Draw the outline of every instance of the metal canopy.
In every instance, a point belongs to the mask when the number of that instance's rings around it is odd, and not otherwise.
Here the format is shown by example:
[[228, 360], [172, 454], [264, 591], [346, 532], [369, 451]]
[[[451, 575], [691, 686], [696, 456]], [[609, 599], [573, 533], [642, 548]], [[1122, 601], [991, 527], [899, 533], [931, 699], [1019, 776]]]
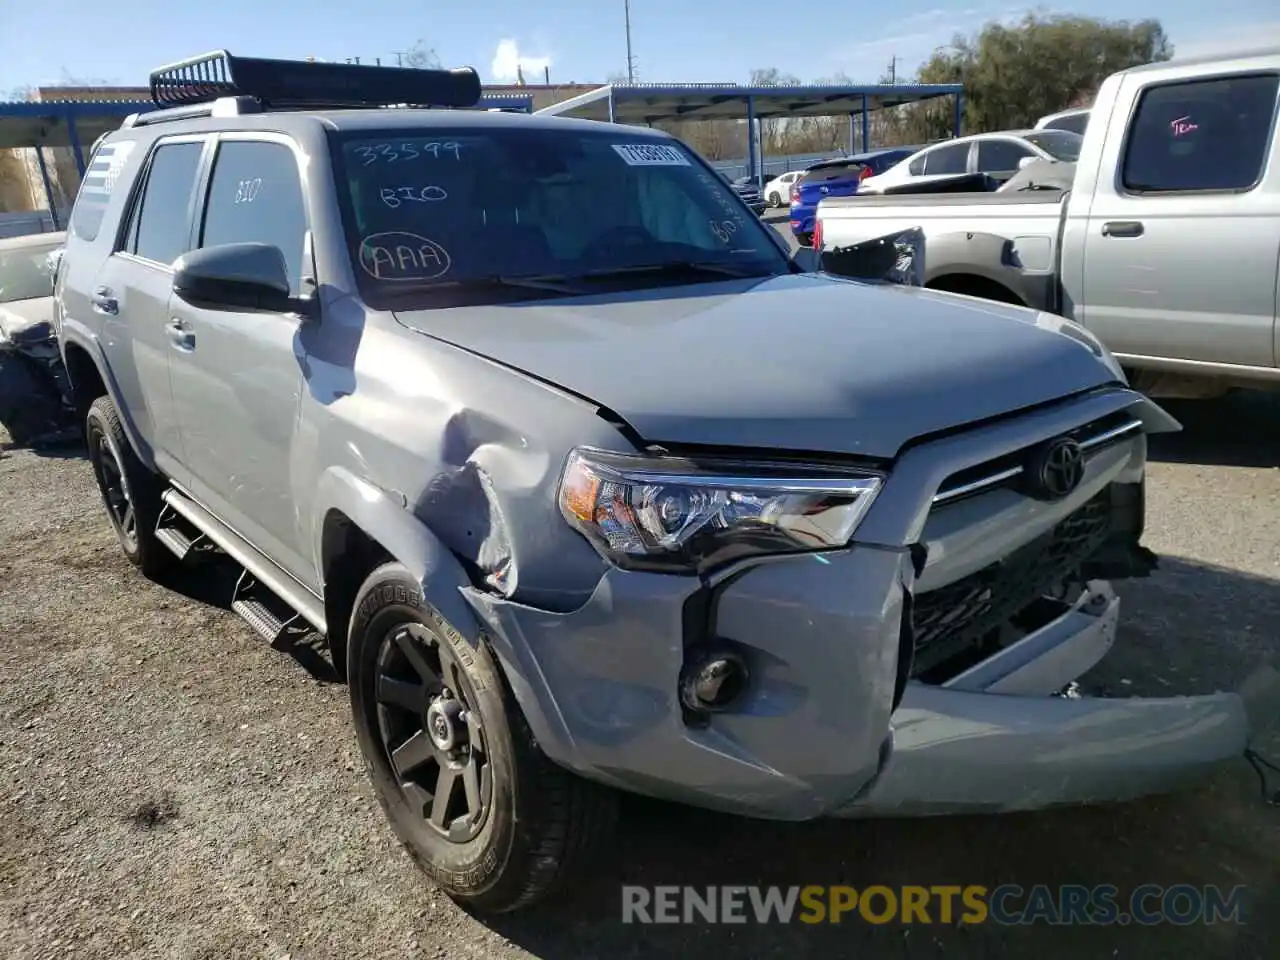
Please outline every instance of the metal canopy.
[[[70, 148], [79, 176], [84, 177], [86, 162], [85, 152], [102, 135], [119, 128], [126, 116], [158, 109], [151, 100], [79, 101], [34, 101], [0, 102], [0, 149], [35, 148], [46, 200], [56, 230], [61, 227], [53, 197], [53, 189], [44, 148]], [[481, 97], [474, 109], [532, 112], [533, 95], [486, 94]]]
[[[149, 100], [132, 101], [38, 101], [0, 102], [0, 149], [32, 147], [62, 147], [74, 149], [90, 146], [102, 134], [118, 128], [125, 117], [131, 114], [156, 110], [156, 105]], [[533, 97], [529, 95], [484, 94], [475, 109], [497, 109], [532, 112]], [[84, 159], [81, 154], [77, 162], [82, 168]]]
[[712, 84], [638, 84], [634, 85], [608, 85], [537, 111], [546, 115], [558, 115], [631, 124], [647, 124], [659, 121], [684, 120], [747, 119], [749, 109], [757, 120], [804, 116], [847, 116], [944, 96], [960, 96], [964, 90], [961, 84], [925, 84], [809, 86], [747, 86]]
[[81, 144], [90, 144], [103, 133], [118, 128], [125, 117], [133, 113], [155, 109], [150, 101], [22, 101], [18, 102], [0, 102], [0, 148], [45, 147], [66, 147], [74, 149]]
[[962, 111], [963, 86], [956, 84], [795, 85], [740, 86], [733, 84], [610, 84], [536, 111], [540, 114], [638, 125], [666, 121], [746, 120], [748, 127], [748, 166], [751, 178], [763, 187], [759, 120], [825, 116], [849, 116], [849, 153], [855, 153], [855, 118], [860, 119], [862, 150], [870, 149], [870, 113], [875, 110], [946, 96], [954, 96], [954, 133], [959, 136]]

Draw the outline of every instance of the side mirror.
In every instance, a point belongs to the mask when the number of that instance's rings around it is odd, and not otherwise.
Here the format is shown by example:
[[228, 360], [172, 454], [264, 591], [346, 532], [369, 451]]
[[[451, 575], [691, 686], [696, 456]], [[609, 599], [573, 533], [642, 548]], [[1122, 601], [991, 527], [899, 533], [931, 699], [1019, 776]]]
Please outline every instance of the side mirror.
[[1018, 169], [1021, 170], [1036, 162], [1037, 158], [1033, 156], [1023, 156], [1018, 163]]
[[282, 250], [272, 245], [255, 242], [246, 242], [214, 246], [186, 253], [175, 262], [173, 288], [175, 294], [192, 305], [213, 309], [235, 309], [289, 312], [299, 310], [299, 303], [291, 294], [286, 262]]
[[792, 260], [796, 265], [800, 272], [817, 272], [820, 268], [820, 253], [812, 247], [799, 247], [792, 256]]

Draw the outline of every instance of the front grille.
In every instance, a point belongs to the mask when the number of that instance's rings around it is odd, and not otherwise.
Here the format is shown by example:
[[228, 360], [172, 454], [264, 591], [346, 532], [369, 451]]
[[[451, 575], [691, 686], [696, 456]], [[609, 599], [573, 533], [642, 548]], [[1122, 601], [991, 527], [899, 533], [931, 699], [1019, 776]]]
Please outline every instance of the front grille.
[[[1026, 461], [1037, 444], [950, 475], [943, 482], [933, 500], [935, 505], [949, 503], [1013, 483], [1023, 474]], [[1077, 440], [1087, 458], [1112, 445], [1130, 439], [1142, 430], [1142, 422], [1124, 410], [1084, 424], [1062, 435]]]
[[1109, 485], [1045, 534], [1001, 560], [955, 582], [915, 596], [912, 612], [915, 658], [912, 674], [918, 676], [971, 646], [1064, 580], [1076, 574], [1083, 562], [1098, 549], [1107, 538], [1112, 524], [1111, 490]]

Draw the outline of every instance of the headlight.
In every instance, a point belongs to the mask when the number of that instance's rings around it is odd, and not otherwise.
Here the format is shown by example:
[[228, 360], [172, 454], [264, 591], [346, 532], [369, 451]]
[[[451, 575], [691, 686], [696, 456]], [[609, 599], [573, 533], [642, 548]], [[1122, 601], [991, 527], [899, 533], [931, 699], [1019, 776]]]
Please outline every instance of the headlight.
[[871, 474], [836, 471], [829, 468], [734, 462], [709, 465], [678, 458], [651, 458], [580, 448], [570, 454], [557, 497], [562, 515], [608, 559], [620, 567], [683, 573], [699, 571], [745, 556], [833, 549], [846, 545], [880, 489], [882, 478]]

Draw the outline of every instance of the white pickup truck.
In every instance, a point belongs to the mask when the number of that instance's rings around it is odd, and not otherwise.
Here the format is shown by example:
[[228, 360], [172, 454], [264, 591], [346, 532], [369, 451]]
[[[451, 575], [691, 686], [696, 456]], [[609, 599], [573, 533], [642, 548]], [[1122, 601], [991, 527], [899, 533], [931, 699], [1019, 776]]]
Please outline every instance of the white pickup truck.
[[830, 251], [915, 227], [925, 236], [923, 280], [926, 286], [1055, 312], [1079, 322], [1100, 338], [1129, 370], [1135, 386], [1160, 396], [1207, 397], [1234, 386], [1280, 387], [1280, 326], [1277, 322], [1280, 271], [1280, 141], [1276, 137], [1280, 48], [1231, 57], [1177, 61], [1136, 67], [1110, 76], [1099, 90], [1070, 189], [893, 197], [862, 196], [821, 201], [817, 212], [821, 250]]

